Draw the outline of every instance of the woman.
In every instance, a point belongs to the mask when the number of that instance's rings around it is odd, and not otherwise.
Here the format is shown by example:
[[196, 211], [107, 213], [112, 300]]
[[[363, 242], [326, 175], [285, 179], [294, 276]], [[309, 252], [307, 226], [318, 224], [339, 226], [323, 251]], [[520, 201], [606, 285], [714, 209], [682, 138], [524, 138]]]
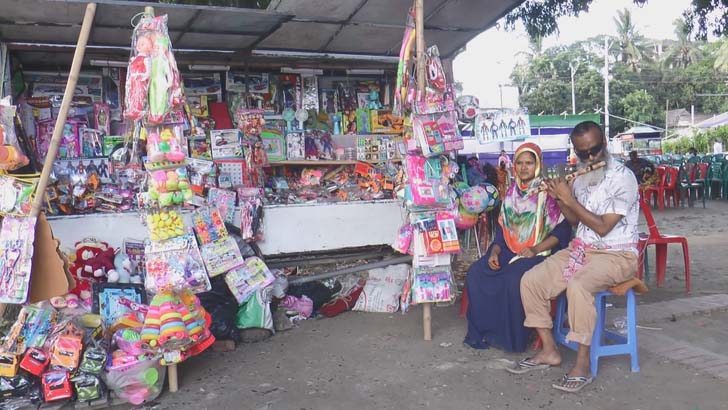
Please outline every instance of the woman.
[[567, 246], [571, 235], [571, 227], [561, 213], [557, 203], [544, 192], [536, 192], [541, 183], [542, 162], [540, 148], [531, 142], [520, 145], [514, 156], [514, 167], [515, 183], [508, 190], [503, 200], [494, 241], [484, 256], [470, 267], [466, 280], [469, 304], [467, 313], [468, 331], [464, 342], [474, 348], [483, 349], [493, 345], [508, 351], [519, 352], [526, 350], [530, 330], [522, 326], [525, 318], [520, 295], [520, 280], [524, 273], [540, 262], [551, 253]]
[[508, 170], [504, 161], [500, 161], [499, 166], [496, 171], [497, 173], [497, 187], [501, 198], [505, 197], [505, 196], [508, 191], [510, 184], [510, 176]]

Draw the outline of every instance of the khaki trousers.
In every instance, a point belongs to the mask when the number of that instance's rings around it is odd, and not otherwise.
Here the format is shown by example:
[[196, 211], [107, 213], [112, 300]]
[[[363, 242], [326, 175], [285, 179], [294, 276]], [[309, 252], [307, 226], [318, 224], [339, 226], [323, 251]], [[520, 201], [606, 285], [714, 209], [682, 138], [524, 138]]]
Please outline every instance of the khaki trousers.
[[568, 282], [563, 277], [563, 272], [568, 263], [571, 246], [549, 257], [525, 273], [520, 284], [521, 297], [526, 317], [523, 325], [532, 328], [553, 328], [553, 322], [550, 312], [550, 300], [557, 298], [565, 289], [568, 302], [568, 318], [570, 329], [567, 339], [587, 346], [591, 344], [596, 318], [596, 311], [593, 294], [597, 293], [633, 277], [637, 269], [637, 257], [633, 252], [621, 251], [587, 250], [585, 264]]

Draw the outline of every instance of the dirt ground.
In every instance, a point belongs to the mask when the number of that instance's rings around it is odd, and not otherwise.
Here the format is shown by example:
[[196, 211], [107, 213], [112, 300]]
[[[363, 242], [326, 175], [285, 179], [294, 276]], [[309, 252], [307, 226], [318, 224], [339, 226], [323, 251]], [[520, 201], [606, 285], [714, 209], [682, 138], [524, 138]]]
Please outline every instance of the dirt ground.
[[[180, 390], [177, 394], [164, 393], [152, 407], [156, 409], [235, 409], [265, 410], [372, 409], [632, 409], [689, 410], [728, 409], [728, 390], [724, 382], [641, 349], [641, 372], [631, 374], [627, 357], [601, 359], [598, 380], [577, 395], [563, 394], [550, 387], [571, 365], [575, 354], [565, 351], [563, 367], [515, 377], [502, 370], [509, 362], [520, 357], [494, 349], [478, 351], [462, 346], [467, 323], [458, 314], [458, 305], [433, 308], [433, 341], [422, 341], [422, 312], [417, 306], [406, 314], [346, 313], [335, 318], [310, 320], [291, 330], [277, 334], [264, 342], [238, 346], [236, 351], [228, 353], [206, 353], [180, 365]], [[654, 212], [659, 228], [665, 233], [684, 235], [689, 238], [693, 296], [728, 292], [728, 238], [725, 222], [728, 216], [728, 201], [708, 201], [708, 208], [676, 209]], [[722, 354], [726, 353], [724, 337], [728, 328], [728, 314], [718, 314], [706, 319], [698, 317], [681, 322], [664, 324], [664, 331], [699, 340], [702, 328], [708, 341]], [[682, 252], [677, 245], [670, 250], [666, 287], [654, 288], [654, 277], [650, 278], [651, 291], [638, 299], [640, 304], [685, 297]], [[650, 253], [650, 264], [654, 270], [654, 255]]]

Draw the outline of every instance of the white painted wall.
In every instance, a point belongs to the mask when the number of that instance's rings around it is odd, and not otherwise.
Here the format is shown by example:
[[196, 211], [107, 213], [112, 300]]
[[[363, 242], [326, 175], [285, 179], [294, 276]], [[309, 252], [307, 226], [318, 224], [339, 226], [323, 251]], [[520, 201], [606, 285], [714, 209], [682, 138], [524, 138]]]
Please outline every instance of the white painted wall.
[[[276, 205], [266, 206], [264, 210], [264, 240], [258, 243], [264, 255], [329, 250], [372, 245], [389, 244], [393, 242], [399, 228], [406, 217], [400, 201], [388, 200], [381, 201], [320, 204]], [[50, 220], [54, 235], [60, 240], [62, 247], [73, 248], [75, 242], [87, 237], [96, 237], [114, 247], [120, 247], [126, 238], [142, 240], [147, 237], [147, 229], [142, 223], [138, 213], [127, 214], [97, 214], [61, 217]]]

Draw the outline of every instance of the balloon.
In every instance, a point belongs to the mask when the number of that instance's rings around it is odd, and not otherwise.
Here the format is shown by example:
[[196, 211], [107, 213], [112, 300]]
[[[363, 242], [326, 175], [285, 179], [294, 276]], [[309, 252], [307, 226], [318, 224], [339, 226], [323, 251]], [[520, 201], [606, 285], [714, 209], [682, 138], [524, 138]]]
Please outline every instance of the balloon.
[[478, 214], [484, 211], [488, 206], [490, 198], [485, 188], [481, 186], [474, 186], [464, 192], [461, 197], [461, 202], [465, 210], [473, 214]]
[[498, 202], [499, 196], [499, 192], [496, 186], [487, 182], [483, 187], [488, 195], [488, 199], [485, 211], [489, 211], [495, 208]]
[[460, 203], [455, 219], [455, 224], [457, 229], [462, 230], [466, 230], [476, 225], [478, 218], [477, 214], [473, 214], [469, 212]]

